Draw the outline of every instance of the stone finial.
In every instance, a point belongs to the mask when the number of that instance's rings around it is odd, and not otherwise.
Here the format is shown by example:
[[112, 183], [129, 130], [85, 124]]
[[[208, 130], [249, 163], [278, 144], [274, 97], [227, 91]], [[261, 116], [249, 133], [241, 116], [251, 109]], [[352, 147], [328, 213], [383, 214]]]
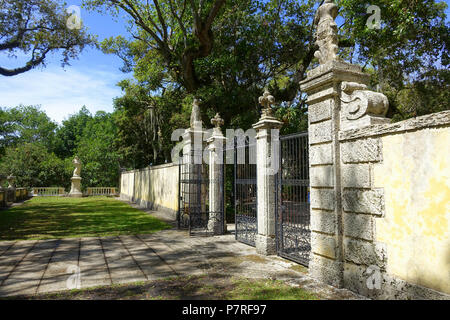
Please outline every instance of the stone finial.
[[198, 99], [194, 99], [193, 104], [190, 120], [190, 126], [192, 129], [203, 126], [202, 125], [201, 116], [200, 112], [199, 101]]
[[215, 113], [217, 114], [211, 119], [211, 124], [214, 125], [213, 132], [213, 134], [217, 135], [221, 135], [222, 134], [221, 129], [220, 127], [224, 124], [224, 120], [220, 117], [219, 113]]
[[224, 124], [224, 120], [220, 117], [219, 113], [215, 113], [217, 114], [211, 119], [211, 124], [215, 126], [215, 128], [221, 129], [219, 128]]
[[325, 0], [323, 4], [318, 9], [313, 23], [316, 25], [316, 30], [315, 34], [316, 40], [319, 50], [315, 52], [314, 56], [319, 59], [321, 65], [333, 60], [338, 60], [337, 51], [338, 53], [338, 30], [335, 21], [338, 14], [338, 6], [331, 0]]
[[263, 96], [259, 97], [259, 102], [263, 107], [262, 113], [262, 117], [260, 118], [272, 117], [272, 111], [271, 104], [272, 106], [275, 102], [275, 99], [270, 93], [267, 88], [266, 88], [263, 94]]

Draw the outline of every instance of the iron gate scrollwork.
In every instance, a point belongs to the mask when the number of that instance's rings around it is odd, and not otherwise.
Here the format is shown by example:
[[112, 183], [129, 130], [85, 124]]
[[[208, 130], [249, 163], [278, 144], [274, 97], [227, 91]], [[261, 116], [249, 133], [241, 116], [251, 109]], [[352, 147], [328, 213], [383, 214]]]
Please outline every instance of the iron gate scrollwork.
[[309, 167], [308, 144], [308, 137], [307, 133], [299, 133], [280, 137], [280, 169], [276, 181], [277, 194], [276, 201], [276, 237], [278, 255], [295, 261], [306, 266], [309, 264], [309, 256], [311, 248], [310, 237], [310, 215], [309, 192]]
[[257, 200], [256, 157], [256, 143], [251, 143], [248, 137], [239, 138], [235, 136], [234, 143], [234, 194], [235, 216], [235, 238], [239, 241], [255, 247], [255, 239], [257, 232]]

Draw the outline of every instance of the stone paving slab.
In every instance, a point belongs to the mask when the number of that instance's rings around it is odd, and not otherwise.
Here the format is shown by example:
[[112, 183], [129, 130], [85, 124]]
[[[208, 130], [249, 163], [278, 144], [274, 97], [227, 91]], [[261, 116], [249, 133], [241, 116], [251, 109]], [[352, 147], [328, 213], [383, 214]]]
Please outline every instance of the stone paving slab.
[[129, 282], [153, 280], [182, 275], [198, 275], [206, 273], [219, 273], [231, 276], [242, 276], [252, 278], [265, 278], [282, 279], [293, 285], [301, 285], [313, 291], [332, 298], [358, 299], [363, 298], [345, 290], [339, 290], [327, 285], [319, 283], [298, 270], [298, 264], [275, 256], [264, 257], [257, 254], [255, 248], [236, 241], [232, 234], [213, 237], [189, 237], [186, 231], [171, 229], [148, 235], [126, 235], [100, 238], [95, 237], [32, 241], [0, 242], [0, 296], [24, 295], [73, 289], [75, 277], [79, 275], [79, 288], [85, 288]]
[[81, 269], [81, 288], [87, 288], [91, 287], [107, 285], [111, 285], [112, 284], [111, 277], [108, 270], [105, 265], [105, 267], [96, 269]]
[[14, 245], [15, 241], [3, 241], [5, 242], [0, 242], [0, 257], [2, 256], [4, 252], [5, 252], [9, 249]]
[[24, 243], [16, 244], [2, 255], [0, 258], [0, 288], [4, 282], [9, 276], [15, 268], [26, 256], [30, 250], [37, 241], [32, 242], [28, 242]]

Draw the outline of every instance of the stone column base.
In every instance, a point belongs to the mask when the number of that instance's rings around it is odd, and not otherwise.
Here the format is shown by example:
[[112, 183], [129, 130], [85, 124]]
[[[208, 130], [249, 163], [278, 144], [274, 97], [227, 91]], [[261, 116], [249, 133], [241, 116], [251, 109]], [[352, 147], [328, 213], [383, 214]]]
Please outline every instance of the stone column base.
[[276, 254], [276, 242], [275, 238], [274, 238], [259, 234], [257, 234], [255, 239], [256, 249], [257, 253], [263, 255], [272, 255]]
[[220, 220], [220, 214], [216, 213], [210, 213], [208, 224], [207, 229], [208, 227], [208, 232], [212, 233], [215, 235], [220, 235], [222, 234], [222, 230], [221, 225], [223, 222], [221, 218]]
[[343, 263], [335, 260], [330, 259], [320, 256], [311, 253], [310, 258], [309, 266], [308, 268], [310, 276], [317, 280], [328, 284], [338, 288], [342, 288], [344, 284], [343, 281]]

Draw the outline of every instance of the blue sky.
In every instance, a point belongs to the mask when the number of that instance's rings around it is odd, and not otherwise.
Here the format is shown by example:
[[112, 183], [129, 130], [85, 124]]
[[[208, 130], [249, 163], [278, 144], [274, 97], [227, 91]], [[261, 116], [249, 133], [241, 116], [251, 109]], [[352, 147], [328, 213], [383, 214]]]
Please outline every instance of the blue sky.
[[[78, 112], [84, 104], [93, 113], [100, 110], [109, 112], [113, 111], [113, 98], [122, 95], [121, 90], [116, 85], [118, 81], [133, 76], [129, 74], [124, 74], [119, 69], [122, 64], [121, 60], [113, 55], [106, 55], [95, 49], [87, 49], [80, 55], [78, 60], [71, 61], [71, 66], [67, 66], [63, 69], [60, 65], [60, 55], [56, 54], [48, 58], [47, 68], [38, 68], [14, 77], [0, 77], [0, 107], [12, 107], [20, 104], [29, 105], [40, 105], [50, 118], [60, 123], [65, 118], [69, 115]], [[84, 24], [91, 33], [98, 35], [99, 40], [112, 36], [127, 35], [125, 19], [119, 17], [115, 19], [109, 16], [87, 11], [81, 8], [81, 17]], [[5, 54], [0, 54], [0, 65], [7, 67], [17, 67], [25, 59], [19, 56], [17, 60], [8, 59]], [[81, 5], [82, 0], [67, 0], [67, 5]], [[449, 8], [447, 8], [447, 22], [450, 14]], [[444, 1], [449, 5], [449, 0]]]
[[[12, 107], [20, 104], [29, 105], [41, 105], [41, 109], [45, 111], [49, 117], [59, 123], [70, 114], [76, 113], [84, 104], [93, 113], [100, 110], [109, 112], [113, 111], [113, 98], [122, 95], [120, 88], [116, 86], [117, 82], [123, 79], [131, 77], [131, 74], [124, 74], [119, 69], [122, 64], [121, 60], [113, 55], [107, 55], [98, 50], [88, 48], [80, 55], [78, 60], [72, 60], [69, 67], [62, 68], [60, 62], [61, 54], [50, 55], [46, 68], [37, 68], [23, 74], [11, 77], [0, 77], [0, 107]], [[81, 16], [83, 23], [91, 33], [98, 35], [99, 40], [112, 36], [121, 35], [127, 35], [124, 19], [116, 18], [117, 22], [111, 17], [87, 11], [81, 7]], [[0, 65], [8, 67], [19, 67], [26, 57], [20, 56], [15, 60], [6, 57], [6, 54], [0, 54]], [[81, 0], [67, 0], [68, 5], [81, 5]]]

